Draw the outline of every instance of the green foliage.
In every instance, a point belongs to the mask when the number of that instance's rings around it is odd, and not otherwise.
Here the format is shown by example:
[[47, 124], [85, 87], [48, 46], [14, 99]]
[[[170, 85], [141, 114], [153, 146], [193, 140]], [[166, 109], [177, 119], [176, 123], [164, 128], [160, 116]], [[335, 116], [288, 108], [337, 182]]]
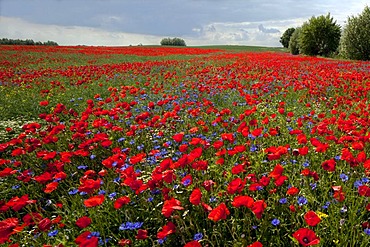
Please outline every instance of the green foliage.
[[346, 58], [360, 60], [370, 60], [370, 9], [367, 5], [361, 14], [357, 16], [348, 17], [347, 24], [344, 29], [342, 38], [341, 43], [341, 51]]
[[289, 50], [291, 53], [291, 54], [295, 55], [299, 54], [299, 36], [301, 32], [301, 27], [299, 27], [295, 29], [295, 30], [292, 34], [289, 41]]
[[53, 41], [42, 42], [38, 41], [36, 42], [31, 39], [22, 40], [18, 39], [11, 39], [4, 38], [0, 39], [0, 45], [39, 45], [54, 46], [58, 46], [58, 43], [57, 43]]
[[280, 39], [280, 43], [284, 46], [282, 47], [288, 48], [289, 46], [289, 44], [291, 37], [295, 30], [295, 28], [288, 28], [283, 34]]
[[186, 44], [184, 40], [180, 38], [174, 37], [176, 38], [163, 38], [160, 43], [163, 46], [186, 46]]
[[299, 48], [301, 53], [308, 55], [312, 55], [329, 56], [336, 51], [339, 45], [341, 33], [341, 26], [337, 24], [329, 14], [325, 16], [313, 17], [308, 21], [304, 23], [302, 27], [301, 33], [299, 39]]

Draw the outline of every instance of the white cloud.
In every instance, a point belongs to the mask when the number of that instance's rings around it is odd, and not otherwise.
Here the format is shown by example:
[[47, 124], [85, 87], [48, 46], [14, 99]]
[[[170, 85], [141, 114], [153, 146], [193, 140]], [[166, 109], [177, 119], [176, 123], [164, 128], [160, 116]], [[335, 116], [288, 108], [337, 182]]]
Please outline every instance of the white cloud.
[[110, 32], [97, 28], [93, 28], [77, 26], [66, 26], [50, 25], [30, 23], [19, 18], [1, 17], [0, 15], [0, 37], [4, 37], [12, 39], [32, 39], [35, 41], [43, 41], [52, 40], [56, 42], [60, 45], [92, 45], [113, 46], [136, 45], [140, 43], [147, 45], [159, 44], [162, 37], [151, 35], [147, 35], [119, 32]]

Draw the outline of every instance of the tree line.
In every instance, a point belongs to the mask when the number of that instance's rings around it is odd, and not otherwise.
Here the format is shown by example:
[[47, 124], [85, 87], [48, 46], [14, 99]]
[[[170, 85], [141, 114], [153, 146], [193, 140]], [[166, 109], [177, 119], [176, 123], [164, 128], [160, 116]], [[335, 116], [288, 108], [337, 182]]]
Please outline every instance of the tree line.
[[53, 41], [42, 42], [38, 41], [36, 42], [31, 39], [22, 40], [20, 39], [13, 39], [3, 38], [1, 39], [0, 40], [0, 45], [37, 45], [54, 46], [58, 46], [58, 43]]
[[294, 55], [301, 54], [313, 56], [323, 56], [327, 57], [338, 56], [349, 59], [362, 60], [370, 60], [370, 9], [367, 5], [359, 16], [352, 16], [348, 17], [346, 25], [342, 29], [329, 14], [311, 18], [300, 27], [294, 28], [292, 27], [287, 29], [280, 38], [280, 43]]

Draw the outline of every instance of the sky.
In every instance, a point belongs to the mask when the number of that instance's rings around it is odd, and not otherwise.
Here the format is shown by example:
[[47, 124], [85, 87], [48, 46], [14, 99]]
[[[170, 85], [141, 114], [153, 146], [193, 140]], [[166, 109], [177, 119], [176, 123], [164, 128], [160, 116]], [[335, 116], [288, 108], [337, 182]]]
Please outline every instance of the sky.
[[43, 42], [50, 40], [54, 41], [61, 45], [125, 46], [130, 45], [159, 45], [162, 38], [171, 37], [183, 38], [188, 46], [202, 45], [247, 45], [277, 47], [281, 46], [279, 39], [287, 28], [300, 26], [311, 17], [329, 14], [343, 27], [348, 16], [357, 15], [361, 13], [366, 5], [370, 5], [369, 0], [280, 0], [276, 1], [268, 0], [0, 0], [0, 38], [19, 39], [30, 39]]

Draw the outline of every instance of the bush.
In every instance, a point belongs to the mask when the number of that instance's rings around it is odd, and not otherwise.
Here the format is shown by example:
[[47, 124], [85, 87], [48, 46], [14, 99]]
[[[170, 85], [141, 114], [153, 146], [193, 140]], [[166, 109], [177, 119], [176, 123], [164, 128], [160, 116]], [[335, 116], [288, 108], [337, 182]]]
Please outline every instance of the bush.
[[289, 46], [289, 44], [291, 37], [295, 30], [295, 28], [288, 28], [283, 34], [280, 39], [280, 43], [284, 46], [282, 47], [288, 48]]
[[291, 53], [291, 54], [295, 55], [299, 54], [299, 37], [301, 30], [301, 28], [299, 27], [295, 29], [295, 30], [292, 34], [290, 38], [289, 45], [290, 46], [288, 46]]
[[313, 17], [307, 22], [303, 24], [299, 39], [299, 48], [301, 53], [308, 55], [313, 55], [328, 56], [335, 52], [339, 45], [341, 34], [341, 26], [335, 23], [337, 22], [332, 20], [334, 19], [329, 14], [325, 16]]
[[176, 37], [174, 38], [163, 38], [160, 43], [163, 46], [186, 46], [186, 44], [184, 40], [180, 38], [176, 38]]
[[367, 5], [362, 13], [358, 17], [352, 16], [353, 17], [348, 17], [347, 24], [344, 29], [342, 38], [341, 43], [341, 51], [346, 58], [360, 60], [370, 60], [370, 9]]

